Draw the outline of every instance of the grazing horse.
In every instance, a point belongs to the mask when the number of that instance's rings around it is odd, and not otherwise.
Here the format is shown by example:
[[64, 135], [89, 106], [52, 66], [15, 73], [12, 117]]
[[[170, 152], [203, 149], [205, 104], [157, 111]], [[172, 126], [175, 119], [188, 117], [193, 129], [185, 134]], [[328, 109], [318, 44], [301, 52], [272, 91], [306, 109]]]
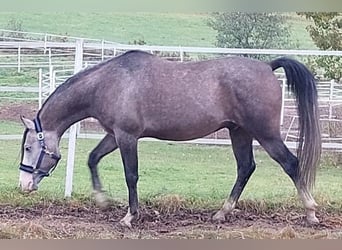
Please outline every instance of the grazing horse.
[[[26, 129], [23, 135], [19, 182], [22, 190], [29, 192], [37, 189], [40, 181], [51, 173], [60, 159], [59, 143], [62, 135], [72, 124], [89, 117], [96, 118], [107, 133], [103, 139], [90, 154], [88, 163], [96, 201], [103, 202], [105, 198], [98, 174], [97, 166], [102, 157], [119, 148], [121, 154], [129, 196], [129, 207], [126, 216], [120, 221], [129, 227], [138, 214], [138, 199], [137, 195], [138, 165], [137, 144], [140, 137], [151, 137], [163, 140], [183, 141], [203, 137], [225, 127], [229, 129], [233, 150], [237, 163], [237, 178], [232, 191], [220, 210], [214, 215], [213, 220], [224, 221], [226, 215], [233, 210], [245, 186], [256, 167], [252, 147], [252, 140], [256, 139], [272, 158], [277, 161], [292, 180], [306, 209], [306, 218], [311, 223], [318, 223], [315, 213], [317, 205], [311, 194], [315, 179], [316, 167], [320, 159], [321, 141], [318, 117], [317, 92], [314, 77], [304, 65], [295, 60], [283, 57], [267, 63], [252, 59], [240, 57], [231, 57], [195, 62], [171, 62], [142, 51], [129, 51], [76, 74], [60, 85], [46, 101], [33, 120], [21, 117]], [[299, 117], [299, 140], [296, 158], [283, 143], [280, 133], [281, 88], [273, 71], [280, 67], [284, 68], [287, 78], [287, 84], [296, 96]]]

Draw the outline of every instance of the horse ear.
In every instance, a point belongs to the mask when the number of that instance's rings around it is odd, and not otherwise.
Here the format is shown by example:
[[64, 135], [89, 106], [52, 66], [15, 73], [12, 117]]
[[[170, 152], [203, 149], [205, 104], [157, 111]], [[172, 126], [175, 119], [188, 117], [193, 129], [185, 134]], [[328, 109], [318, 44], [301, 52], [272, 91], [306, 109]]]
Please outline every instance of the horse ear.
[[35, 129], [35, 126], [33, 121], [24, 117], [25, 116], [20, 116], [20, 118], [24, 125], [27, 129], [33, 129], [31, 130]]

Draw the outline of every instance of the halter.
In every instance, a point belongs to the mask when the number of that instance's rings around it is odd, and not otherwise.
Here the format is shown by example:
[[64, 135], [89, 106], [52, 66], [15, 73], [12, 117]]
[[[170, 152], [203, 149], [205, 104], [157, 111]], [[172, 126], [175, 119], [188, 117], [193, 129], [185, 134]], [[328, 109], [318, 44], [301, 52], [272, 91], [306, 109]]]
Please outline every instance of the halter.
[[[20, 165], [19, 169], [25, 172], [38, 174], [44, 177], [48, 177], [55, 168], [56, 168], [57, 164], [61, 157], [58, 155], [48, 150], [46, 145], [45, 143], [43, 131], [41, 127], [40, 121], [38, 117], [34, 119], [35, 129], [37, 134], [37, 138], [40, 144], [41, 148], [40, 154], [38, 160], [36, 167], [26, 165], [22, 163]], [[47, 172], [40, 169], [41, 163], [45, 155], [46, 155], [55, 160], [56, 160], [56, 162], [54, 166]]]

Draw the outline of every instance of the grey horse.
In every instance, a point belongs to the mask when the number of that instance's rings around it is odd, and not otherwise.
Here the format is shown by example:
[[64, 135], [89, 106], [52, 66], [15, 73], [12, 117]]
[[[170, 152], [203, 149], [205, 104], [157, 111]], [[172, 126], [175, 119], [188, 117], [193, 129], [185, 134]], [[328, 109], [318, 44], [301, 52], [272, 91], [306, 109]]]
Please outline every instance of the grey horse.
[[[315, 213], [317, 205], [311, 193], [321, 152], [321, 138], [320, 134], [316, 84], [313, 75], [303, 64], [293, 59], [282, 57], [267, 63], [243, 57], [228, 57], [197, 62], [172, 62], [142, 51], [131, 51], [110, 59], [76, 74], [60, 85], [46, 101], [33, 120], [21, 117], [26, 128], [22, 142], [22, 157], [20, 167], [20, 185], [22, 190], [27, 192], [37, 190], [39, 182], [53, 171], [60, 158], [59, 143], [62, 135], [72, 124], [89, 117], [96, 118], [107, 133], [103, 139], [90, 154], [88, 163], [96, 199], [100, 203], [106, 201], [98, 174], [97, 166], [102, 157], [119, 148], [121, 154], [129, 196], [129, 206], [127, 214], [120, 222], [131, 227], [131, 222], [138, 216], [138, 198], [137, 194], [138, 168], [137, 142], [139, 138], [150, 137], [166, 140], [180, 141], [200, 138], [223, 128], [228, 128], [232, 143], [232, 147], [237, 163], [237, 178], [232, 191], [220, 210], [214, 215], [213, 220], [224, 221], [226, 215], [233, 210], [245, 186], [256, 167], [253, 154], [252, 140], [256, 139], [272, 158], [277, 161], [292, 180], [306, 209], [307, 220], [311, 223], [318, 223]], [[283, 142], [280, 134], [281, 88], [273, 71], [280, 67], [284, 68], [289, 88], [294, 92], [297, 101], [300, 130], [297, 157], [292, 154]]]

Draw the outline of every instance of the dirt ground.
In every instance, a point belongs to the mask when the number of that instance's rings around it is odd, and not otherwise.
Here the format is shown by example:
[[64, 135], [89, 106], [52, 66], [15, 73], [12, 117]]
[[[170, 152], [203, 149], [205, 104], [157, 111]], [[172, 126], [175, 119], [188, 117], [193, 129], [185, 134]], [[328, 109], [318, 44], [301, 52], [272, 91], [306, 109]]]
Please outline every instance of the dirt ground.
[[28, 118], [33, 119], [35, 114], [38, 110], [38, 105], [35, 103], [0, 103], [0, 120], [4, 120], [11, 121], [19, 122], [20, 120], [20, 115], [22, 115]]
[[306, 238], [342, 239], [342, 214], [333, 214], [320, 211], [318, 213], [320, 224], [313, 226], [307, 224], [301, 212], [281, 209], [267, 213], [255, 211], [255, 209], [247, 208], [236, 210], [233, 214], [228, 216], [226, 223], [216, 223], [211, 220], [214, 210], [191, 210], [182, 208], [172, 211], [164, 212], [155, 207], [143, 205], [140, 210], [140, 219], [134, 223], [132, 229], [121, 227], [119, 221], [127, 211], [125, 206], [117, 204], [101, 210], [94, 205], [74, 204], [67, 202], [63, 204], [55, 204], [51, 203], [27, 207], [16, 207], [9, 205], [0, 205], [0, 238], [4, 239], [15, 238], [41, 238], [45, 239], [58, 238], [93, 238], [131, 238], [138, 239], [143, 238], [147, 239], [151, 238], [222, 239], [245, 239], [249, 238], [258, 239], [279, 239]]

